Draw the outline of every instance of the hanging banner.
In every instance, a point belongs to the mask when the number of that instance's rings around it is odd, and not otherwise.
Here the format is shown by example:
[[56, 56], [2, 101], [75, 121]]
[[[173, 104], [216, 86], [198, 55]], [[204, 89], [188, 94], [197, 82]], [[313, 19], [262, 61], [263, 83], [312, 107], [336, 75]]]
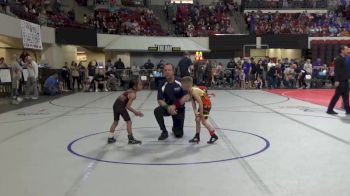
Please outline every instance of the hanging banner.
[[41, 37], [41, 30], [39, 25], [22, 20], [21, 22], [22, 36], [23, 44], [24, 48], [34, 49], [38, 50], [42, 50], [43, 49]]

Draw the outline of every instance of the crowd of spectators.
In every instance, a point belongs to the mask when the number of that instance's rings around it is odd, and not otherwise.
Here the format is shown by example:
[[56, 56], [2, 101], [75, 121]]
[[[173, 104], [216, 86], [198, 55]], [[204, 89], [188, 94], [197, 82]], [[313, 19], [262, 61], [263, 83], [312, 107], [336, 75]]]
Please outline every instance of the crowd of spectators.
[[[39, 73], [38, 65], [28, 53], [24, 53], [19, 57], [14, 56], [8, 63], [2, 56], [0, 59], [0, 68], [10, 68], [12, 75], [12, 103], [19, 103], [22, 101], [21, 94], [27, 99], [38, 99], [40, 88], [45, 95], [54, 95], [61, 93], [79, 91], [89, 92], [114, 91], [123, 89], [130, 79], [134, 76], [140, 78], [145, 82], [150, 85], [152, 79], [156, 88], [162, 80], [162, 72], [165, 62], [162, 58], [158, 63], [153, 63], [149, 58], [145, 63], [135, 67], [125, 66], [124, 62], [120, 59], [114, 62], [108, 60], [105, 65], [92, 61], [88, 63], [71, 61], [70, 65], [67, 61], [60, 71], [52, 73], [43, 80]], [[321, 88], [328, 87], [334, 83], [334, 65], [325, 66], [319, 58], [312, 64], [310, 59], [305, 60], [279, 59], [266, 57], [257, 59], [251, 58], [238, 58], [232, 59], [226, 64], [213, 60], [192, 61], [189, 54], [185, 54], [176, 66], [176, 73], [178, 77], [192, 76], [196, 84], [214, 88], [247, 89], [278, 88]], [[29, 77], [24, 81], [22, 74], [22, 69], [26, 69]]]
[[312, 65], [310, 59], [302, 61], [283, 59], [279, 60], [266, 57], [256, 60], [253, 58], [237, 58], [230, 60], [225, 66], [223, 63], [209, 60], [203, 61], [199, 61], [194, 64], [192, 75], [195, 81], [199, 85], [203, 85], [222, 88], [228, 87], [229, 88], [251, 89], [272, 88], [311, 88], [309, 87], [320, 88], [325, 87], [327, 80], [330, 84], [333, 80], [334, 68], [323, 64]]
[[295, 9], [306, 8], [304, 9], [310, 8], [308, 9], [317, 8], [327, 8], [327, 0], [245, 0], [244, 2], [244, 6], [245, 8], [264, 9]]
[[65, 62], [65, 64], [62, 68], [60, 73], [60, 77], [62, 81], [62, 86], [65, 91], [97, 91], [95, 92], [102, 91], [108, 91], [107, 84], [107, 78], [104, 71], [104, 67], [99, 66], [99, 64], [95, 61], [90, 61], [86, 67], [82, 62], [78, 62], [72, 61], [69, 66], [68, 62]]
[[[177, 4], [167, 1], [164, 10], [167, 19], [175, 25], [174, 32], [168, 34], [162, 30], [159, 20], [151, 9], [143, 8], [135, 8], [115, 6], [113, 9], [107, 8], [98, 8], [94, 13], [84, 15], [83, 24], [77, 23], [74, 10], [65, 11], [61, 8], [61, 4], [60, 0], [18, 0], [14, 1], [0, 0], [0, 11], [36, 23], [53, 27], [66, 26], [95, 28], [102, 33], [130, 35], [165, 36], [171, 34], [190, 37], [194, 36], [207, 36], [215, 34], [233, 34], [234, 30], [230, 20], [230, 16], [240, 9], [238, 4], [232, 0], [220, 0], [212, 5], [200, 5], [198, 1], [193, 4]], [[347, 19], [350, 19], [350, 8], [345, 1], [340, 1], [337, 11], [330, 11], [326, 14], [302, 12], [300, 13], [280, 13], [277, 11], [273, 13], [264, 13], [261, 11], [246, 13], [245, 17], [248, 25], [248, 29], [251, 34], [261, 35], [268, 34], [308, 34], [311, 36], [350, 36], [350, 26]], [[303, 3], [308, 7], [312, 7], [318, 3], [324, 1], [304, 0]], [[298, 6], [293, 2], [288, 0], [274, 1], [285, 6], [293, 5]], [[87, 2], [83, 0], [77, 0], [78, 4], [85, 5]], [[249, 3], [257, 3], [257, 1], [245, 1]], [[107, 2], [106, 1], [95, 2], [103, 4]], [[108, 0], [109, 5], [112, 2]]]
[[221, 0], [216, 3], [212, 5], [201, 5], [197, 2], [193, 4], [172, 4], [168, 2], [166, 3], [164, 11], [167, 19], [175, 25], [175, 29], [174, 34], [176, 35], [192, 37], [193, 36], [206, 36], [219, 33], [226, 34], [230, 34], [235, 33], [230, 21], [230, 17], [231, 13], [238, 10], [238, 4], [230, 0]]
[[[95, 92], [104, 91], [115, 91], [125, 86], [131, 78], [131, 68], [125, 66], [124, 62], [120, 58], [112, 64], [112, 60], [107, 60], [106, 64], [104, 65], [97, 63], [97, 61], [91, 61], [86, 65], [82, 62], [78, 62], [72, 61], [70, 65], [66, 61], [61, 70], [61, 74], [60, 78], [62, 79], [63, 89], [67, 91], [81, 91], [90, 92], [97, 91]], [[147, 75], [144, 70], [143, 72], [146, 76], [156, 71], [154, 64], [149, 59], [144, 65], [140, 66], [140, 69], [148, 70]]]
[[100, 9], [96, 10], [93, 14], [84, 16], [84, 20], [90, 28], [95, 28], [100, 32], [112, 34], [131, 35], [138, 35], [159, 36], [166, 35], [163, 31], [160, 24], [158, 19], [155, 15], [152, 10], [144, 8], [137, 8], [133, 9], [129, 8], [119, 8], [113, 12], [107, 9]]
[[346, 18], [348, 20], [350, 20], [350, 5], [348, 1], [342, 0], [339, 2], [338, 3], [336, 13], [340, 14]]
[[254, 12], [246, 13], [246, 20], [248, 25], [248, 29], [251, 34], [261, 35], [268, 34], [307, 34], [311, 36], [350, 36], [350, 26], [348, 21], [343, 17], [341, 13], [337, 14], [336, 12], [331, 11], [327, 14], [323, 14], [309, 13], [305, 11], [301, 13], [279, 13], [278, 11], [274, 13], [264, 13], [260, 11]]
[[[38, 86], [39, 70], [39, 66], [36, 62], [33, 57], [28, 54], [27, 52], [23, 52], [20, 56], [15, 55], [15, 54], [10, 57], [6, 63], [5, 57], [0, 57], [0, 69], [9, 69], [11, 74], [11, 102], [17, 104], [23, 101], [23, 95], [27, 100], [30, 99], [37, 100], [39, 97], [38, 89], [39, 85]], [[22, 73], [25, 68], [27, 74], [24, 83], [24, 79]]]
[[61, 0], [35, 0], [31, 1], [25, 0], [21, 0], [13, 1], [3, 0], [2, 9], [4, 13], [25, 20], [42, 25], [53, 27], [66, 26], [72, 26], [76, 27], [80, 26], [75, 20], [75, 15], [73, 9], [67, 12], [62, 9]]
[[[95, 28], [100, 32], [113, 34], [130, 35], [134, 35], [163, 36], [168, 34], [163, 32], [158, 19], [155, 15], [152, 10], [144, 8], [134, 8], [120, 7], [116, 6], [113, 10], [102, 8], [97, 10], [93, 13], [84, 15], [83, 24], [77, 22], [74, 10], [73, 9], [66, 11], [62, 9], [61, 0], [36, 0], [32, 1], [24, 0], [11, 1], [5, 0], [0, 0], [0, 11], [9, 15], [38, 24], [53, 27], [59, 27], [63, 26], [74, 27], [84, 27]], [[78, 1], [79, 4], [84, 5], [88, 2], [85, 1]]]

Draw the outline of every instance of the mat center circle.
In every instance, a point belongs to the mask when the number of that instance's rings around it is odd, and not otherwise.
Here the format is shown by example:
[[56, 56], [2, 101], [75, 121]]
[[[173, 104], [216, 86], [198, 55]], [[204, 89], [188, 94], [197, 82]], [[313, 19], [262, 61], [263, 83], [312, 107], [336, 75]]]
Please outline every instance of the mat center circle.
[[217, 130], [220, 138], [216, 144], [209, 146], [206, 142], [209, 138], [209, 134], [203, 129], [200, 137], [202, 141], [198, 144], [191, 144], [187, 141], [193, 136], [195, 127], [184, 127], [184, 137], [180, 139], [175, 138], [171, 136], [165, 141], [156, 141], [160, 133], [157, 127], [142, 127], [133, 129], [136, 136], [143, 141], [143, 145], [128, 145], [127, 140], [126, 131], [122, 130], [118, 131], [117, 143], [111, 145], [106, 143], [108, 132], [96, 132], [76, 139], [70, 143], [67, 148], [70, 153], [82, 158], [108, 163], [120, 164], [143, 165], [178, 165], [201, 164], [205, 164], [229, 161], [245, 158], [259, 154], [268, 149], [270, 145], [269, 141], [264, 137], [248, 132], [222, 128]]

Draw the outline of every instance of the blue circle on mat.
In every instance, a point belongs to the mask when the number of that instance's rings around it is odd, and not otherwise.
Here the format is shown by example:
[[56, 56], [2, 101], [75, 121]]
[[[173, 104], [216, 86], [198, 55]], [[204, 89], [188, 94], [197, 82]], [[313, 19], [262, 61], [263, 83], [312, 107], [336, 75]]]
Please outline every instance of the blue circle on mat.
[[[67, 149], [69, 152], [79, 157], [83, 158], [100, 162], [117, 164], [134, 165], [156, 166], [169, 166], [184, 165], [188, 165], [205, 164], [222, 162], [236, 160], [254, 156], [259, 154], [267, 150], [270, 146], [270, 142], [265, 138], [261, 136], [251, 133], [243, 131], [229, 129], [221, 128], [218, 130], [224, 131], [228, 131], [241, 133], [253, 136], [259, 138], [259, 139], [264, 141], [265, 144], [264, 147], [257, 151], [253, 153], [236, 157], [229, 158], [209, 161], [192, 162], [180, 163], [141, 163], [133, 162], [113, 161], [105, 160], [87, 156], [79, 153], [73, 150], [73, 145], [77, 142], [86, 138], [97, 135], [108, 133], [106, 132], [100, 132], [87, 135], [79, 138], [75, 140], [68, 144]], [[150, 128], [159, 128], [157, 127], [142, 127], [138, 128], [133, 128], [135, 129]]]

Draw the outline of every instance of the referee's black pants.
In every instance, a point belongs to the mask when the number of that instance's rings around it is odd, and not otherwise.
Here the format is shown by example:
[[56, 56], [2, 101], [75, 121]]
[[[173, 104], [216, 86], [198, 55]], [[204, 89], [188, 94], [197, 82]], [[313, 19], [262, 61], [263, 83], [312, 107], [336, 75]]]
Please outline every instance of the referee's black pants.
[[346, 79], [345, 81], [341, 81], [339, 82], [339, 86], [336, 88], [335, 93], [328, 107], [328, 111], [333, 111], [334, 108], [340, 97], [341, 95], [343, 100], [344, 105], [344, 109], [345, 109], [347, 113], [350, 113], [349, 100], [349, 83]]
[[[179, 138], [183, 137], [183, 133], [185, 114], [185, 110], [183, 109], [177, 111], [177, 115], [173, 115], [172, 117], [173, 121], [173, 126], [172, 130], [175, 136], [175, 137]], [[160, 106], [154, 109], [154, 114], [157, 121], [162, 131], [167, 131], [166, 127], [164, 123], [164, 117], [169, 116], [170, 116], [166, 109]]]

